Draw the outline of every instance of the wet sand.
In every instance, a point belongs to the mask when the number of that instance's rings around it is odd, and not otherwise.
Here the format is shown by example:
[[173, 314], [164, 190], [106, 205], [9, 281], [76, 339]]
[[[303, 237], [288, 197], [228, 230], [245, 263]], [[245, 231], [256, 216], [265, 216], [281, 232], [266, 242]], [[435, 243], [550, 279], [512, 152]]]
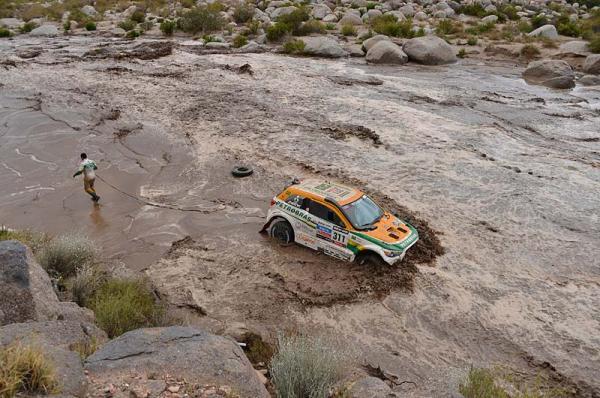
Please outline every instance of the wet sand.
[[[233, 335], [249, 329], [272, 339], [280, 329], [334, 332], [360, 351], [361, 360], [411, 381], [395, 388], [407, 396], [444, 396], [454, 389], [469, 366], [507, 365], [527, 380], [539, 375], [553, 385], [565, 386], [577, 396], [591, 397], [600, 394], [597, 371], [600, 367], [600, 262], [600, 171], [600, 90], [577, 88], [571, 91], [554, 91], [524, 84], [517, 69], [508, 64], [485, 65], [469, 60], [447, 67], [369, 67], [356, 60], [334, 61], [261, 54], [247, 55], [197, 55], [178, 48], [172, 55], [152, 61], [81, 58], [99, 39], [59, 39], [20, 41], [21, 46], [43, 45], [48, 52], [4, 72], [0, 89], [0, 167], [0, 222], [15, 227], [32, 227], [54, 233], [81, 229], [101, 243], [105, 254], [136, 270], [146, 270], [162, 295], [188, 316], [188, 322]], [[446, 252], [432, 264], [417, 265], [409, 288], [398, 282], [382, 295], [375, 288], [386, 279], [399, 282], [412, 270], [402, 267], [382, 276], [319, 255], [299, 247], [281, 248], [258, 234], [270, 198], [292, 177], [321, 176], [364, 186], [415, 214], [435, 230]], [[95, 209], [78, 181], [71, 180], [81, 149], [100, 164], [99, 175], [122, 190], [149, 202], [184, 208], [185, 212], [140, 203], [98, 181], [101, 206]], [[236, 164], [254, 165], [254, 176], [235, 180], [228, 172]], [[240, 74], [230, 67], [250, 63], [254, 75]], [[377, 133], [381, 144], [363, 135], [361, 125]], [[14, 53], [14, 44], [4, 40], [0, 52]], [[341, 128], [349, 134], [334, 136], [330, 131]], [[190, 236], [172, 248], [171, 243]]]

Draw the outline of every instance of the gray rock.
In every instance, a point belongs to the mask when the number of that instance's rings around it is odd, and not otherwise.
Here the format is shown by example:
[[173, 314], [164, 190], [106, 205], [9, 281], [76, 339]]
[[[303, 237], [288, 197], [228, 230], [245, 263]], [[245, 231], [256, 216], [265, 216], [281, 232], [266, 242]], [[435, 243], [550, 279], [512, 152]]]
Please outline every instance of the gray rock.
[[378, 378], [374, 377], [365, 377], [358, 380], [352, 384], [349, 390], [350, 398], [387, 398], [396, 396], [385, 382]]
[[384, 40], [385, 41], [380, 41], [371, 47], [366, 54], [366, 60], [368, 63], [381, 64], [404, 64], [408, 61], [408, 57], [399, 46], [390, 41]]
[[58, 29], [56, 26], [47, 24], [34, 29], [30, 32], [31, 35], [36, 36], [57, 36], [59, 33]]
[[81, 8], [81, 11], [85, 14], [89, 16], [96, 16], [98, 13], [94, 7], [90, 5], [86, 5]]
[[29, 48], [17, 49], [16, 54], [19, 57], [23, 59], [29, 59], [34, 58], [38, 56], [43, 52], [43, 48], [39, 48], [35, 47], [37, 48]]
[[1, 18], [0, 21], [0, 27], [5, 27], [11, 29], [17, 29], [22, 25], [25, 23], [21, 19], [13, 18]]
[[486, 6], [485, 9], [486, 12], [493, 12], [497, 11], [497, 9], [495, 5], [491, 4], [490, 4]]
[[590, 53], [587, 41], [578, 40], [566, 42], [560, 45], [558, 51], [559, 54], [571, 54], [587, 56]]
[[586, 86], [596, 86], [600, 85], [600, 76], [592, 75], [586, 75], [581, 78], [578, 81], [581, 85]]
[[[365, 15], [367, 15], [369, 19], [372, 18], [379, 16], [380, 16], [383, 14], [380, 10], [376, 9], [371, 9], [370, 11], [369, 9]], [[404, 16], [403, 17], [404, 19]]]
[[588, 74], [593, 74], [597, 75], [600, 74], [600, 54], [593, 54], [588, 56], [587, 56], [583, 66], [583, 71]]
[[285, 7], [277, 8], [270, 13], [270, 17], [275, 20], [281, 16], [290, 14], [298, 9], [297, 7], [293, 6], [287, 6], [289, 7]]
[[245, 45], [240, 48], [241, 51], [247, 53], [252, 53], [261, 52], [264, 50], [263, 47], [256, 42], [252, 40]]
[[414, 19], [419, 21], [423, 21], [427, 19], [427, 14], [422, 11], [418, 11], [414, 16]]
[[437, 65], [453, 63], [457, 61], [453, 48], [445, 41], [435, 36], [425, 36], [408, 40], [403, 47], [404, 52], [406, 53], [411, 61], [423, 64], [432, 65]]
[[321, 20], [326, 16], [332, 13], [332, 11], [328, 5], [324, 4], [315, 4], [311, 13], [314, 18], [320, 20]]
[[134, 5], [133, 5], [129, 7], [124, 11], [123, 11], [122, 15], [125, 19], [130, 18], [137, 9], [138, 8]]
[[344, 49], [340, 45], [337, 41], [331, 38], [330, 37], [319, 37], [302, 37], [301, 39], [305, 44], [304, 53], [310, 55], [326, 57], [335, 58], [343, 57], [348, 55]]
[[482, 18], [481, 21], [483, 24], [496, 23], [498, 20], [498, 16], [492, 14]]
[[402, 21], [406, 20], [406, 18], [402, 12], [398, 10], [394, 11], [390, 11], [385, 14], [390, 14], [395, 16], [398, 21]]
[[339, 24], [342, 25], [350, 24], [351, 25], [362, 25], [363, 23], [361, 17], [356, 15], [356, 14], [351, 12], [347, 12], [339, 21]]
[[408, 4], [399, 8], [399, 11], [406, 17], [412, 17], [415, 15], [415, 11], [413, 6], [409, 4]]
[[445, 10], [439, 10], [435, 12], [433, 16], [434, 16], [434, 18], [442, 19], [447, 17], [447, 14]]
[[355, 7], [366, 7], [368, 3], [367, 0], [352, 0], [351, 3], [352, 6]]
[[384, 35], [376, 35], [366, 40], [362, 43], [362, 46], [365, 52], [367, 52], [376, 44], [381, 41], [389, 41], [390, 39], [388, 36]]
[[548, 24], [540, 27], [536, 29], [529, 33], [528, 32], [528, 36], [536, 37], [541, 36], [539, 37], [544, 37], [552, 39], [554, 39], [558, 38], [558, 34], [556, 29], [554, 25]]
[[338, 17], [334, 14], [329, 14], [323, 18], [323, 22], [328, 23], [334, 23], [338, 21]]
[[218, 42], [214, 41], [216, 42], [209, 42], [205, 44], [205, 48], [212, 49], [226, 49], [230, 48], [230, 43], [222, 42]]
[[258, 378], [253, 368], [241, 349], [234, 341], [189, 327], [169, 327], [163, 328], [139, 329], [126, 333], [104, 345], [85, 361], [85, 368], [95, 380], [114, 382], [136, 368], [148, 374], [154, 374], [157, 380], [167, 375], [173, 375], [185, 379], [188, 383], [226, 385], [232, 387], [241, 397], [268, 398], [269, 394]]
[[361, 45], [360, 45], [355, 44], [344, 47], [344, 50], [348, 53], [350, 57], [361, 57], [365, 56], [365, 54], [363, 50]]
[[575, 86], [575, 76], [573, 70], [567, 62], [560, 60], [546, 60], [532, 61], [522, 74], [523, 78], [530, 84], [543, 85], [548, 87], [562, 89], [571, 88]]

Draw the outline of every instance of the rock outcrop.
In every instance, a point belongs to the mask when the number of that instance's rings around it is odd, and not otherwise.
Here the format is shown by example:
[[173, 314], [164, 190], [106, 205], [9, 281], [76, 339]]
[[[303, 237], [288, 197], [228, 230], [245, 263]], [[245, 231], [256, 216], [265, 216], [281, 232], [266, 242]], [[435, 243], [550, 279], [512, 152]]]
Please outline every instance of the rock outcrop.
[[408, 62], [408, 57], [399, 46], [390, 41], [384, 40], [373, 45], [366, 55], [366, 61], [370, 63], [381, 64], [404, 64]]
[[131, 378], [137, 372], [139, 376], [136, 380], [150, 380], [149, 374], [154, 381], [168, 375], [184, 379], [189, 383], [200, 385], [206, 384], [232, 387], [241, 397], [256, 398], [269, 398], [268, 393], [241, 349], [233, 340], [188, 327], [167, 327], [163, 328], [139, 329], [124, 334], [103, 346], [86, 360], [85, 367], [94, 383], [101, 385], [120, 383]]
[[457, 59], [453, 49], [449, 44], [439, 37], [433, 36], [425, 36], [408, 40], [403, 47], [403, 51], [407, 54], [410, 61], [428, 65], [436, 65], [447, 64], [456, 62]]
[[583, 67], [583, 71], [588, 74], [593, 74], [595, 75], [600, 74], [600, 54], [593, 54], [586, 57]]
[[347, 56], [347, 52], [343, 49], [337, 41], [331, 38], [327, 37], [302, 37], [301, 39], [305, 44], [304, 53], [308, 55], [319, 56], [333, 58], [337, 58]]
[[551, 88], [564, 89], [575, 87], [575, 75], [571, 67], [567, 62], [560, 60], [538, 60], [530, 63], [522, 75], [527, 82], [532, 84], [543, 85]]
[[349, 396], [352, 398], [390, 398], [398, 396], [393, 393], [390, 387], [385, 382], [378, 378], [374, 377], [365, 377], [358, 380], [352, 384], [349, 390]]
[[374, 45], [381, 41], [388, 41], [390, 40], [388, 36], [384, 35], [376, 35], [366, 40], [362, 43], [362, 45], [364, 52], [368, 52]]
[[58, 29], [56, 26], [47, 24], [49, 25], [43, 25], [34, 29], [30, 32], [31, 35], [36, 36], [57, 36], [59, 33]]
[[540, 27], [536, 29], [529, 33], [528, 34], [529, 36], [540, 37], [545, 37], [550, 39], [554, 39], [558, 38], [558, 33], [555, 26], [550, 24], [548, 24]]

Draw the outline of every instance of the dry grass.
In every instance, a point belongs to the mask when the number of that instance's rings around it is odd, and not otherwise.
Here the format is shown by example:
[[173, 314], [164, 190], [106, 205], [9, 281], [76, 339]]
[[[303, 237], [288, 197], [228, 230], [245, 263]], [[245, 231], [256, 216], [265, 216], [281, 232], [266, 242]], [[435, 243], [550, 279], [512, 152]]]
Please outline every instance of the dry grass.
[[34, 232], [30, 230], [10, 230], [4, 227], [0, 227], [0, 241], [7, 240], [16, 240], [28, 246], [35, 253], [39, 251], [42, 247], [48, 243], [51, 239], [49, 235], [42, 233]]
[[82, 359], [85, 359], [94, 353], [98, 349], [99, 345], [98, 340], [94, 337], [92, 337], [88, 340], [79, 341], [73, 344], [69, 348], [70, 350], [78, 353]]
[[72, 233], [59, 236], [51, 240], [38, 252], [37, 257], [39, 262], [46, 270], [55, 277], [62, 278], [66, 278], [74, 275], [79, 268], [97, 262], [97, 249], [93, 242], [85, 236], [80, 234]]
[[5, 398], [13, 397], [19, 392], [25, 392], [35, 394], [48, 394], [58, 392], [58, 384], [53, 365], [48, 361], [44, 352], [40, 349], [36, 347], [23, 345], [20, 343], [14, 343], [6, 347], [0, 348], [0, 397]]

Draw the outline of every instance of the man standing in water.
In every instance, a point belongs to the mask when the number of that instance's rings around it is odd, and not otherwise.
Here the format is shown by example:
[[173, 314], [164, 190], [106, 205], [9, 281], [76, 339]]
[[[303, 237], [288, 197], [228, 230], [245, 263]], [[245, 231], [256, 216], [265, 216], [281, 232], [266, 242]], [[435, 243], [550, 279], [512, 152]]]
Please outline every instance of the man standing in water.
[[95, 174], [95, 170], [97, 170], [97, 166], [93, 160], [87, 158], [87, 156], [85, 153], [81, 153], [81, 162], [78, 171], [73, 175], [73, 179], [78, 175], [83, 173], [84, 177], [84, 188], [87, 193], [91, 195], [93, 201], [97, 203], [100, 198], [96, 193], [94, 189]]

